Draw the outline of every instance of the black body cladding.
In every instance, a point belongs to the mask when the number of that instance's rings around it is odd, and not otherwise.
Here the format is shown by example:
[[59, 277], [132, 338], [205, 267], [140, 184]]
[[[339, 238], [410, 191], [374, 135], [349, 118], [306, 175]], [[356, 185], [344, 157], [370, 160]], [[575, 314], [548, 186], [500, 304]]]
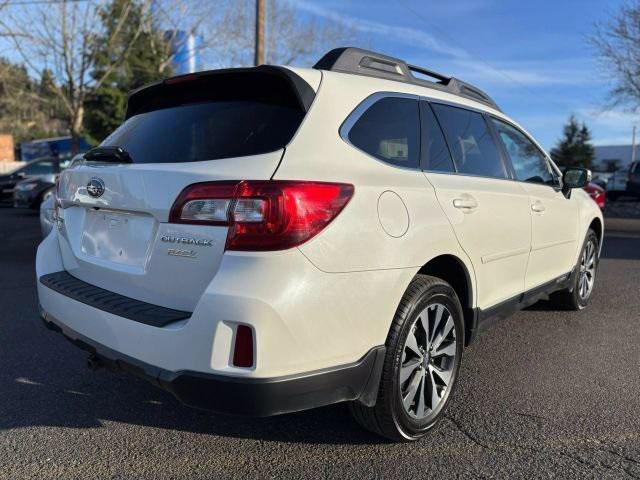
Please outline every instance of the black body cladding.
[[61, 328], [47, 313], [41, 312], [43, 323], [49, 329], [61, 334], [78, 347], [90, 353], [89, 363], [92, 368], [103, 367], [136, 375], [171, 393], [184, 404], [196, 408], [229, 414], [262, 417], [304, 410], [346, 401], [357, 401], [366, 405], [375, 404], [386, 348], [382, 346], [372, 348], [357, 362], [333, 368], [274, 378], [246, 378], [189, 371], [169, 371], [145, 363], [112, 350], [66, 328]]
[[53, 290], [72, 299], [100, 310], [132, 320], [137, 322], [156, 327], [162, 327], [179, 320], [190, 318], [191, 313], [171, 309], [151, 304], [137, 300], [94, 286], [76, 278], [65, 271], [61, 271], [40, 277], [39, 282]]

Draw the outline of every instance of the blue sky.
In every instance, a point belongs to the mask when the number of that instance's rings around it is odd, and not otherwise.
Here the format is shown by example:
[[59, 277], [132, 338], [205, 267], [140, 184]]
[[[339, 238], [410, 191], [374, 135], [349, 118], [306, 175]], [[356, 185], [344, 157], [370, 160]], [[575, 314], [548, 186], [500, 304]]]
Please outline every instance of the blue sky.
[[611, 83], [594, 58], [593, 52], [587, 41], [595, 22], [605, 20], [622, 4], [623, 0], [518, 0], [452, 0], [446, 1], [424, 0], [294, 0], [297, 5], [306, 15], [349, 24], [356, 32], [363, 46], [405, 59], [409, 62], [455, 76], [475, 84], [491, 95], [505, 112], [529, 130], [546, 149], [555, 144], [569, 115], [573, 113], [591, 128], [595, 145], [630, 143], [632, 126], [639, 116], [620, 110], [603, 110]]

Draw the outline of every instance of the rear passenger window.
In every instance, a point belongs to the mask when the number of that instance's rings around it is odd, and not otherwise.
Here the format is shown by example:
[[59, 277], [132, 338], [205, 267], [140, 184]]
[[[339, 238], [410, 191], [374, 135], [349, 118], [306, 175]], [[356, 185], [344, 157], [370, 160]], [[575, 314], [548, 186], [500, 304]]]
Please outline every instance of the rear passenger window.
[[511, 160], [517, 180], [528, 182], [545, 184], [550, 185], [554, 185], [554, 179], [552, 175], [546, 158], [538, 148], [521, 132], [515, 128], [503, 122], [493, 119], [494, 124], [506, 150]]
[[417, 168], [419, 163], [419, 105], [417, 100], [395, 97], [387, 97], [379, 100], [367, 109], [354, 124], [348, 134], [349, 141], [356, 147], [381, 160], [398, 166]]
[[439, 120], [450, 147], [459, 173], [473, 175], [498, 178], [506, 178], [506, 171], [499, 152], [483, 116], [479, 113], [461, 108], [438, 104], [433, 104], [433, 108]]
[[455, 168], [447, 145], [441, 129], [429, 103], [421, 101], [421, 118], [422, 126], [421, 130], [422, 140], [422, 167], [424, 170], [438, 172], [455, 172]]

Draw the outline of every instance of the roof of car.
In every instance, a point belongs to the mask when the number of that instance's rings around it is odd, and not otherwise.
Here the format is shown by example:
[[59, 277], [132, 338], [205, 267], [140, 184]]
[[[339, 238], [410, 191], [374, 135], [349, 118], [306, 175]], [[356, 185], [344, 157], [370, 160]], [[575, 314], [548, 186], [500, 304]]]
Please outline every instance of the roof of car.
[[476, 86], [453, 77], [422, 67], [412, 65], [403, 60], [375, 52], [353, 47], [342, 47], [331, 50], [327, 53], [314, 65], [314, 69], [331, 71], [373, 77], [401, 82], [437, 90], [478, 102], [497, 110], [501, 111], [496, 102], [487, 94]]

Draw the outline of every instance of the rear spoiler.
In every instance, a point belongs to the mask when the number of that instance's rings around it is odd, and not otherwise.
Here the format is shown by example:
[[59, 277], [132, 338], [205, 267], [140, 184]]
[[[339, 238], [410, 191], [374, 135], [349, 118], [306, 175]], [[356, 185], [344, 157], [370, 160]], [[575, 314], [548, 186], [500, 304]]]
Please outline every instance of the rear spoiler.
[[[259, 80], [261, 78], [284, 82], [294, 94], [298, 106], [306, 113], [309, 109], [315, 97], [315, 91], [303, 78], [287, 68], [278, 66], [262, 65], [257, 67], [247, 68], [232, 68], [206, 71], [172, 77], [140, 88], [131, 92], [128, 98], [125, 119], [147, 110], [150, 104], [154, 103], [159, 99], [168, 98], [170, 93], [176, 93], [180, 91], [186, 95], [196, 85], [201, 85], [205, 82], [219, 80], [229, 80], [232, 85], [234, 80], [245, 77], [254, 77]], [[210, 94], [215, 95], [215, 89], [210, 89]]]

